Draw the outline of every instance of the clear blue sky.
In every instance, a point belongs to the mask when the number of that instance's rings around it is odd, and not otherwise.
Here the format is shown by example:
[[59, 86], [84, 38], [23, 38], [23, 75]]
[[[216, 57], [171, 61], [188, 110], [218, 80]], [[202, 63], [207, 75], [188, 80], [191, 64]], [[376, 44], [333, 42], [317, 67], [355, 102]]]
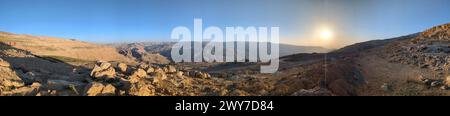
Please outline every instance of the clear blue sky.
[[192, 27], [194, 18], [202, 18], [204, 27], [213, 25], [218, 27], [233, 26], [279, 26], [282, 42], [297, 44], [304, 44], [315, 36], [312, 31], [320, 25], [326, 25], [333, 28], [338, 43], [347, 44], [355, 42], [393, 37], [418, 32], [436, 25], [450, 22], [450, 0], [0, 0], [0, 31], [24, 34], [41, 35], [78, 39], [91, 42], [103, 42], [152, 41], [168, 40], [172, 29], [177, 26], [185, 26]]

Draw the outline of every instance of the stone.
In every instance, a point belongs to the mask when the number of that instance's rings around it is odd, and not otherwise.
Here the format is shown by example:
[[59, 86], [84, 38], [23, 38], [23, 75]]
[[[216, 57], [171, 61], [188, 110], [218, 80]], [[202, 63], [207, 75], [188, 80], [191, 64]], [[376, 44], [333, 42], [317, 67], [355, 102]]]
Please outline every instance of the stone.
[[10, 65], [8, 62], [0, 58], [0, 66], [3, 67], [9, 67]]
[[193, 72], [194, 75], [193, 76], [197, 78], [201, 78], [204, 79], [212, 77], [207, 73], [196, 71]]
[[430, 85], [432, 87], [434, 87], [439, 86], [443, 84], [442, 81], [438, 81], [440, 80], [436, 81], [432, 81]]
[[148, 76], [146, 72], [146, 71], [143, 70], [143, 69], [139, 69], [135, 71], [134, 71], [132, 75], [128, 77], [130, 78], [129, 79], [130, 83], [136, 83], [141, 80], [141, 79], [146, 77]]
[[23, 81], [17, 74], [17, 73], [8, 67], [0, 67], [0, 89], [1, 87], [10, 88], [18, 88], [24, 86], [24, 82]]
[[450, 75], [448, 76], [447, 76], [445, 80], [446, 84], [446, 85], [450, 86]]
[[85, 90], [84, 95], [87, 96], [95, 96], [100, 95], [102, 91], [105, 86], [101, 83], [95, 82], [93, 82], [89, 84], [85, 87]]
[[90, 74], [90, 76], [96, 79], [98, 79], [111, 80], [115, 78], [116, 73], [114, 68], [110, 66], [112, 65], [111, 64], [107, 62], [99, 61], [98, 61], [97, 65], [95, 65]]
[[149, 65], [145, 63], [142, 63], [138, 65], [138, 68], [142, 69], [146, 69], [150, 66]]
[[47, 89], [52, 90], [63, 90], [67, 89], [71, 86], [76, 86], [74, 87], [81, 86], [84, 84], [77, 82], [71, 82], [63, 80], [47, 80]]
[[164, 70], [163, 69], [159, 67], [155, 67], [154, 70], [154, 72], [164, 72]]
[[147, 68], [146, 72], [149, 73], [151, 73], [155, 72], [155, 68], [154, 67], [151, 67]]
[[31, 88], [38, 89], [43, 85], [39, 84], [41, 83], [35, 82], [33, 84], [32, 82]]
[[228, 93], [229, 96], [249, 96], [250, 94], [244, 91], [237, 89], [234, 90]]
[[0, 94], [7, 96], [33, 96], [37, 95], [38, 92], [37, 89], [36, 89], [29, 87], [20, 87], [22, 88], [17, 88], [13, 90], [9, 91], [3, 92]]
[[322, 88], [315, 88], [311, 89], [302, 89], [298, 91], [293, 93], [292, 96], [332, 96], [332, 92], [329, 91], [329, 90]]
[[154, 96], [155, 94], [155, 87], [153, 87], [153, 86], [142, 81], [139, 82], [131, 85], [129, 92], [130, 95], [135, 96]]
[[28, 84], [35, 82], [42, 82], [42, 80], [40, 78], [36, 77], [35, 73], [31, 72], [27, 72], [27, 73], [21, 75], [23, 76], [21, 76], [23, 81]]
[[128, 66], [127, 65], [123, 63], [119, 63], [118, 66], [119, 71], [123, 72], [121, 73], [126, 73], [127, 71]]
[[425, 76], [420, 75], [417, 77], [417, 81], [424, 84], [430, 84], [431, 82], [431, 80], [427, 78], [423, 77]]
[[440, 87], [442, 90], [448, 90], [449, 89], [448, 85], [444, 85]]
[[112, 85], [110, 84], [106, 84], [106, 87], [104, 84], [97, 82], [92, 82], [88, 84], [85, 88], [84, 94], [82, 95], [89, 96], [111, 96], [115, 95], [116, 88]]
[[383, 91], [388, 92], [392, 91], [392, 86], [391, 85], [387, 83], [383, 83], [381, 87]]

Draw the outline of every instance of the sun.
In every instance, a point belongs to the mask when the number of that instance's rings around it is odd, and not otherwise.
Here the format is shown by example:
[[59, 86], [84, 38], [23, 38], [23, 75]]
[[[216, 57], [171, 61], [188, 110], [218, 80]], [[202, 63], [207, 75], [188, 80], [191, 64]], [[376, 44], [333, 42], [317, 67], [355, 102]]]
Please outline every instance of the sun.
[[325, 41], [327, 41], [331, 40], [333, 36], [333, 32], [331, 30], [327, 29], [321, 29], [320, 32], [320, 38]]

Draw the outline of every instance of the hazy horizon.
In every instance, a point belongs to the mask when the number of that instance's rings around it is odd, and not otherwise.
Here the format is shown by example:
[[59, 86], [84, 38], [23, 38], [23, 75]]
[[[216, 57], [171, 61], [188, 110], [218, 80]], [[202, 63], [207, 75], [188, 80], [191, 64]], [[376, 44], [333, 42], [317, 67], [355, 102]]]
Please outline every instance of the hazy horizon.
[[[384, 39], [406, 35], [422, 31], [433, 26], [449, 23], [450, 1], [446, 0], [208, 0], [87, 0], [13, 0], [0, 0], [0, 31], [16, 33], [78, 39], [84, 41], [99, 43], [154, 41], [169, 41], [171, 30], [177, 26], [184, 26], [192, 28], [194, 18], [203, 18], [203, 27], [214, 26], [222, 28], [240, 26], [255, 26], [280, 27], [280, 35], [281, 43], [306, 46], [319, 46], [327, 48], [337, 48], [354, 43], [377, 39]], [[334, 36], [329, 40], [319, 39], [318, 31], [324, 28], [331, 31]]]

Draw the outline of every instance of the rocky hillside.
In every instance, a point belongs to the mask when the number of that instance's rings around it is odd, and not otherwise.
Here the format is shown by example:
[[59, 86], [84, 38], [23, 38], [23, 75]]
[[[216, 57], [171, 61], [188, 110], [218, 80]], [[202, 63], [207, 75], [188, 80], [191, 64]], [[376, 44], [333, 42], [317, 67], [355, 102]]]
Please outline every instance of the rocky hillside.
[[449, 24], [437, 26], [419, 33], [390, 39], [369, 41], [355, 44], [327, 53], [306, 53], [289, 55], [280, 58], [279, 71], [273, 74], [259, 74], [259, 67], [265, 63], [170, 63], [152, 62], [143, 60], [146, 54], [152, 54], [151, 49], [159, 53], [164, 50], [161, 46], [153, 47], [147, 47], [137, 44], [131, 44], [122, 48], [120, 53], [135, 58], [138, 63], [129, 63], [121, 61], [114, 61], [99, 60], [95, 62], [87, 62], [82, 65], [75, 65], [57, 59], [45, 57], [28, 50], [16, 48], [17, 44], [5, 41], [0, 46], [0, 95], [61, 96], [169, 96], [177, 95], [188, 96], [206, 95], [211, 96], [258, 96], [262, 95], [289, 96], [335, 96], [358, 95], [380, 96], [381, 95], [394, 96], [429, 95], [435, 96], [442, 95], [450, 95], [450, 53]]
[[[174, 42], [140, 42], [136, 43], [121, 43], [109, 44], [110, 46], [114, 46], [118, 49], [119, 53], [120, 53], [126, 56], [134, 58], [141, 61], [147, 61], [152, 62], [154, 58], [155, 59], [157, 60], [152, 63], [167, 63], [171, 56], [170, 57], [171, 47], [176, 43]], [[285, 44], [280, 44], [279, 46], [280, 51], [279, 49], [280, 56], [284, 56], [301, 53], [325, 53], [331, 51], [331, 50], [325, 48], [314, 46], [301, 46]], [[206, 42], [202, 44], [205, 46]], [[165, 59], [163, 58], [166, 57]]]

